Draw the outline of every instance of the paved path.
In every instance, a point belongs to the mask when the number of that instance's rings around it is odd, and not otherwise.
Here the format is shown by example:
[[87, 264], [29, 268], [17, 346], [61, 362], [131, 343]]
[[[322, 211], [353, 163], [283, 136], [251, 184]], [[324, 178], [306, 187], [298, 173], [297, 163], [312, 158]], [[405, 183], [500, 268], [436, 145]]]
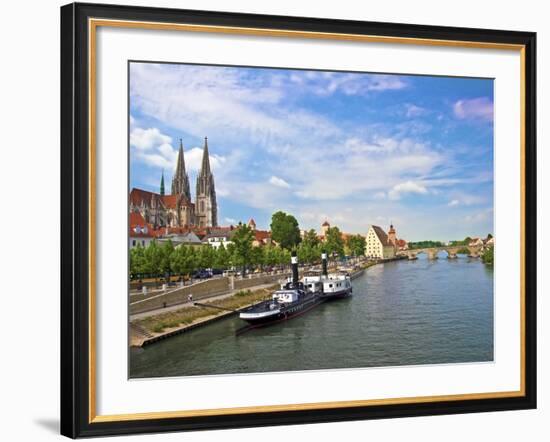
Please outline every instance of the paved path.
[[[165, 308], [161, 308], [145, 312], [135, 314], [130, 316], [130, 321], [132, 321], [149, 317], [164, 313], [175, 311], [185, 308], [188, 308], [193, 306], [192, 302], [187, 301], [182, 303], [174, 305], [169, 306]], [[223, 294], [206, 297], [201, 297], [200, 302], [207, 300], [209, 301], [227, 298], [232, 296], [241, 291], [246, 290], [254, 291], [268, 288], [273, 287], [276, 283], [271, 283], [251, 287], [244, 289], [236, 289], [232, 291]]]

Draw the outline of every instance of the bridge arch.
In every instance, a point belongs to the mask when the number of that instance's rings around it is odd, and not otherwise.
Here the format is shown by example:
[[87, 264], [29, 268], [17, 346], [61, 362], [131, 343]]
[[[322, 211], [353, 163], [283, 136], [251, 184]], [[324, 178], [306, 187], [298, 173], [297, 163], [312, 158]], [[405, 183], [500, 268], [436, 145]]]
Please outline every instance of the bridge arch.
[[479, 257], [481, 251], [481, 247], [477, 246], [476, 247], [464, 246], [441, 246], [443, 247], [438, 247], [419, 249], [413, 249], [400, 252], [400, 254], [407, 256], [409, 260], [417, 259], [417, 255], [422, 254], [426, 254], [428, 258], [433, 260], [438, 259], [438, 254], [441, 252], [445, 252], [448, 259], [456, 259], [459, 251], [464, 249], [468, 249], [468, 257]]

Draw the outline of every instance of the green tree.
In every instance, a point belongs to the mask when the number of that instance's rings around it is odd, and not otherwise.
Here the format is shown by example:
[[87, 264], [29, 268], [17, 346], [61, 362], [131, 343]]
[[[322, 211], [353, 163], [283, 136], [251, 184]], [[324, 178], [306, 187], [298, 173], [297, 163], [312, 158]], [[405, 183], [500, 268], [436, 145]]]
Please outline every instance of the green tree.
[[338, 227], [329, 227], [326, 234], [326, 240], [324, 244], [324, 247], [329, 255], [336, 253], [340, 257], [344, 256], [344, 243], [341, 232]]
[[360, 256], [364, 255], [365, 250], [366, 246], [366, 238], [360, 235], [352, 235], [347, 238], [346, 244], [352, 256]]
[[258, 267], [262, 268], [264, 264], [264, 258], [263, 254], [262, 247], [258, 246], [259, 247], [252, 247], [252, 249], [250, 255], [250, 264], [255, 265], [253, 266]]
[[146, 267], [145, 256], [145, 248], [138, 244], [136, 247], [130, 249], [130, 268], [131, 278], [133, 279], [147, 271]]
[[214, 265], [216, 254], [215, 250], [209, 245], [204, 245], [199, 248], [197, 255], [197, 268], [205, 269], [214, 267]]
[[[409, 249], [419, 249], [437, 247], [442, 247], [443, 245], [442, 241], [424, 240], [426, 241], [410, 242], [408, 244]], [[462, 245], [457, 242], [456, 246], [457, 245]]]
[[252, 243], [255, 235], [249, 226], [243, 224], [239, 224], [232, 238], [233, 248], [233, 256], [235, 261], [235, 265], [243, 267], [243, 271], [245, 270], [247, 265], [251, 263], [252, 247]]
[[481, 256], [482, 261], [486, 264], [492, 266], [494, 265], [494, 247], [487, 247], [489, 248], [485, 249]]
[[269, 246], [262, 247], [263, 256], [263, 260], [264, 264], [269, 266], [273, 266], [278, 264], [278, 250], [277, 252], [278, 247], [273, 245], [267, 245]]
[[170, 239], [164, 243], [160, 247], [160, 273], [166, 274], [171, 272], [171, 256], [174, 251], [174, 247], [172, 242]]
[[214, 267], [220, 269], [227, 269], [230, 265], [230, 255], [223, 243], [216, 249], [214, 263]]
[[189, 246], [185, 246], [181, 245], [181, 246], [175, 248], [174, 252], [171, 256], [171, 269], [174, 274], [183, 275], [188, 275], [196, 269], [194, 267], [196, 262], [194, 249]]
[[308, 230], [310, 231], [305, 232], [304, 236], [302, 240], [302, 244], [304, 244], [308, 245], [312, 247], [317, 247], [320, 243], [320, 241], [315, 230], [313, 229]]
[[298, 245], [301, 239], [298, 222], [295, 217], [282, 211], [278, 211], [272, 215], [272, 219], [270, 227], [272, 234], [272, 239], [276, 242], [283, 248], [289, 250]]
[[156, 279], [158, 277], [162, 270], [163, 253], [161, 248], [154, 239], [145, 249], [144, 254], [144, 269], [145, 273], [153, 274]]

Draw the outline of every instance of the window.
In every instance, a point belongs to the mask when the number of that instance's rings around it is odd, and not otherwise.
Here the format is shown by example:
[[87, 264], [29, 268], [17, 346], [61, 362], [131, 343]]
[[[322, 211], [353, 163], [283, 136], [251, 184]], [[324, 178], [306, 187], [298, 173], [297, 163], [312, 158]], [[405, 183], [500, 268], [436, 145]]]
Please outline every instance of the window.
[[136, 245], [136, 240], [132, 240], [132, 246], [135, 247]]

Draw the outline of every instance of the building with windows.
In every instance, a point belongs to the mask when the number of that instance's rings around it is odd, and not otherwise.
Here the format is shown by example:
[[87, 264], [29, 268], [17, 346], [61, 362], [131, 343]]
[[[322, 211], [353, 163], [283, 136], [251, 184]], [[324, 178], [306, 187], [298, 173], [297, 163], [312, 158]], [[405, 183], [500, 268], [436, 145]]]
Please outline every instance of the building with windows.
[[392, 240], [396, 241], [395, 235], [395, 231], [391, 225], [389, 236], [380, 226], [371, 225], [366, 236], [366, 242], [365, 255], [370, 258], [383, 259], [395, 258], [396, 246]]
[[131, 189], [129, 198], [130, 212], [140, 214], [146, 223], [152, 225], [155, 230], [161, 227], [181, 227], [196, 226], [201, 228], [217, 226], [217, 205], [214, 178], [211, 172], [207, 138], [205, 138], [201, 169], [197, 177], [195, 204], [191, 199], [189, 177], [186, 171], [183, 147], [181, 139], [177, 161], [176, 170], [172, 179], [171, 194], [165, 196], [164, 172], [161, 177], [160, 192], [158, 193], [136, 188]]
[[148, 246], [150, 242], [155, 238], [154, 233], [152, 228], [143, 218], [140, 213], [132, 212], [129, 218], [129, 244], [130, 248], [138, 247], [139, 246], [144, 247]]

